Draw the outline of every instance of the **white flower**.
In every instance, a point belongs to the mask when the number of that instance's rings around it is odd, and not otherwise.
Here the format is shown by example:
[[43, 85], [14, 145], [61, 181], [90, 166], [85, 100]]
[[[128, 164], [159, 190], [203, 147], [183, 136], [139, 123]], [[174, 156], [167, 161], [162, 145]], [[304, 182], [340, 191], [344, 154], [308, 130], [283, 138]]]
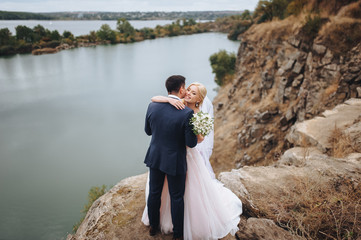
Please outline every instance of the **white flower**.
[[208, 113], [199, 112], [195, 114], [194, 114], [190, 121], [190, 122], [193, 126], [193, 131], [196, 135], [201, 134], [204, 136], [208, 135], [213, 129], [213, 124], [214, 120], [210, 116]]

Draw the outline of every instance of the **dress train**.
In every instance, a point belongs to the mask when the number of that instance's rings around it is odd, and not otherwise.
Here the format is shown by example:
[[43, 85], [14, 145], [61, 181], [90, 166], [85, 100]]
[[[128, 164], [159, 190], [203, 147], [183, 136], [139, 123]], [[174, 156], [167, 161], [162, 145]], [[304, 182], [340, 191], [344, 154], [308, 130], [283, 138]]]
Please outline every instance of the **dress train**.
[[[233, 235], [237, 232], [239, 220], [242, 213], [242, 203], [235, 194], [225, 187], [217, 179], [213, 179], [204, 163], [203, 158], [197, 148], [187, 148], [187, 169], [186, 184], [184, 198], [184, 240], [218, 239], [225, 237], [229, 232]], [[168, 188], [167, 180], [165, 179], [161, 200], [160, 217], [160, 227], [162, 232], [166, 234], [171, 233], [173, 228], [170, 209], [170, 198]], [[145, 225], [149, 225], [148, 215], [146, 206], [143, 213], [142, 221]], [[146, 200], [149, 192], [149, 177], [146, 188]]]

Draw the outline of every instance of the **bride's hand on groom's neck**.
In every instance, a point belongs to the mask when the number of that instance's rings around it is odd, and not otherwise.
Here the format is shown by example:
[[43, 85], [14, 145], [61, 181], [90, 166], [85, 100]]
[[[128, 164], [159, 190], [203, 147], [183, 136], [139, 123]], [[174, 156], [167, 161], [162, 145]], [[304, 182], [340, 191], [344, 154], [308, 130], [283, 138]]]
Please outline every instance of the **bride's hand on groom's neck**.
[[184, 103], [183, 102], [183, 101], [172, 98], [168, 98], [170, 104], [172, 105], [179, 110], [183, 110], [185, 107]]

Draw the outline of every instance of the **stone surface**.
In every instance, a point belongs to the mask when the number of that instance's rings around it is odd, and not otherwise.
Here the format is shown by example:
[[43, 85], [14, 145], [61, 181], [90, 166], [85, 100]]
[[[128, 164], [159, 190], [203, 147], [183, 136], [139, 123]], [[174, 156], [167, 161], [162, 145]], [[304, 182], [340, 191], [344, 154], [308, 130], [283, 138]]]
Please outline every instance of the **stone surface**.
[[66, 239], [70, 240], [117, 239], [171, 239], [173, 236], [166, 236], [158, 234], [158, 236], [154, 238], [150, 237], [148, 233], [148, 229], [141, 221], [142, 212], [143, 212], [145, 204], [145, 187], [147, 176], [147, 174], [137, 175], [123, 180], [116, 185], [109, 191], [94, 202], [92, 206], [89, 210], [84, 220], [74, 235]]
[[300, 74], [305, 64], [304, 62], [302, 63], [301, 63], [297, 61], [293, 68], [293, 72], [297, 74]]
[[275, 96], [275, 100], [277, 103], [281, 103], [283, 102], [283, 98], [285, 93], [285, 88], [287, 84], [288, 80], [288, 79], [284, 77], [280, 77], [282, 78], [279, 78], [278, 86], [277, 88], [277, 92]]
[[306, 165], [306, 161], [310, 161], [310, 156], [324, 156], [321, 151], [314, 147], [308, 148], [299, 147], [295, 147], [295, 148], [288, 149], [281, 157], [277, 164], [278, 165], [296, 166], [299, 167]]
[[305, 144], [309, 144], [318, 148], [323, 152], [327, 151], [330, 147], [329, 138], [331, 134], [335, 127], [342, 128], [347, 125], [352, 123], [360, 116], [361, 112], [361, 99], [351, 99], [340, 105], [331, 110], [327, 110], [323, 113], [323, 117], [317, 117], [313, 119], [302, 122], [297, 123], [292, 127], [290, 133], [286, 136], [287, 140], [297, 146], [302, 146]]
[[328, 49], [325, 55], [322, 59], [322, 64], [325, 65], [329, 64], [331, 63], [333, 58], [333, 54], [332, 54], [331, 50]]
[[294, 65], [294, 63], [297, 61], [293, 59], [290, 59], [282, 68], [284, 72], [285, 70], [285, 72], [292, 69]]
[[320, 151], [314, 148], [294, 148], [289, 150], [281, 157], [281, 161], [274, 166], [258, 167], [251, 167], [247, 166], [230, 172], [224, 172], [219, 175], [219, 179], [241, 199], [244, 206], [244, 214], [251, 216], [259, 216], [262, 204], [271, 204], [279, 201], [280, 197], [285, 193], [292, 192], [295, 186], [299, 185], [299, 183], [307, 181], [311, 178], [316, 178], [319, 184], [324, 184], [336, 178], [352, 179], [353, 183], [357, 185], [361, 180], [361, 154], [357, 153], [350, 155], [346, 158], [342, 159], [333, 158], [321, 153]]
[[271, 121], [272, 114], [267, 110], [261, 113], [256, 114], [255, 117], [257, 119], [257, 123], [258, 122], [264, 123], [269, 121], [270, 119]]
[[300, 86], [301, 83], [304, 77], [303, 74], [301, 74], [297, 76], [292, 83], [292, 87], [296, 88], [296, 87]]
[[250, 132], [250, 136], [251, 138], [255, 138], [257, 139], [261, 137], [263, 132], [263, 127], [259, 125], [255, 125], [251, 127]]
[[261, 75], [262, 81], [262, 88], [266, 89], [270, 89], [272, 86], [274, 82], [274, 78], [273, 75], [268, 73], [268, 71], [264, 71], [264, 73], [263, 71]]
[[320, 55], [325, 53], [327, 48], [325, 46], [317, 44], [313, 44], [312, 49], [313, 47], [313, 49], [316, 53], [320, 54]]
[[294, 36], [291, 36], [288, 40], [289, 43], [293, 46], [297, 48], [300, 46], [300, 42], [301, 42], [299, 39]]

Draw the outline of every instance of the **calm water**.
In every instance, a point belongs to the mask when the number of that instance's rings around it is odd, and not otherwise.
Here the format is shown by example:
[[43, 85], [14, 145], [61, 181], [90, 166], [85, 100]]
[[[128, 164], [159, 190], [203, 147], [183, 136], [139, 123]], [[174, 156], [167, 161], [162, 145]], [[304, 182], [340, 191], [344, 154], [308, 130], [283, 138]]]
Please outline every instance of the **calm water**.
[[[43, 26], [43, 27], [52, 31], [57, 30], [61, 35], [65, 30], [72, 32], [76, 36], [84, 35], [89, 33], [91, 31], [96, 31], [100, 29], [101, 25], [108, 24], [111, 28], [115, 30], [117, 21], [111, 20], [113, 21], [95, 21], [97, 20], [91, 21], [67, 21], [33, 20], [26, 20], [28, 21], [20, 20], [0, 20], [0, 28], [8, 28], [14, 36], [16, 33], [15, 28], [19, 25], [24, 25], [31, 28], [39, 24]], [[139, 21], [133, 20], [135, 21], [129, 21], [134, 28], [139, 29], [146, 27], [154, 28], [158, 25], [162, 26], [174, 22], [170, 20], [159, 20], [143, 21]]]
[[130, 44], [123, 44], [73, 49], [50, 55], [35, 56], [29, 55], [18, 55], [6, 58], [0, 58], [0, 225], [0, 239], [48, 239], [63, 239], [80, 218], [80, 212], [87, 199], [87, 194], [90, 187], [105, 184], [110, 186], [129, 176], [146, 172], [143, 160], [150, 139], [143, 131], [144, 117], [149, 100], [153, 95], [166, 94], [164, 82], [169, 75], [181, 74], [187, 77], [187, 83], [198, 81], [204, 83], [209, 90], [209, 97], [213, 98], [217, 94], [212, 90], [215, 86], [208, 58], [212, 54], [221, 49], [237, 51], [239, 43], [228, 40], [224, 34], [207, 33], [203, 34], [151, 40]]

